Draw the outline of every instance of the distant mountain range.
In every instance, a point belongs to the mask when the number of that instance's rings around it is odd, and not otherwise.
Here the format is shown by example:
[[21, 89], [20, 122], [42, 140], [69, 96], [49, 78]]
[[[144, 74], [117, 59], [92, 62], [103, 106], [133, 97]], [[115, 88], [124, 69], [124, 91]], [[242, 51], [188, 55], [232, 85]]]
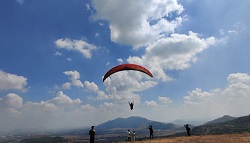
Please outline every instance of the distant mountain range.
[[[112, 120], [108, 121], [97, 126], [96, 125], [96, 130], [103, 131], [109, 131], [109, 133], [114, 133], [114, 132], [118, 133], [118, 132], [123, 134], [129, 129], [134, 130], [138, 133], [143, 134], [148, 134], [148, 125], [152, 125], [155, 132], [158, 136], [166, 136], [170, 135], [181, 136], [186, 135], [186, 131], [184, 127], [182, 126], [186, 123], [180, 120], [179, 123], [182, 122], [181, 125], [177, 125], [172, 123], [166, 123], [149, 120], [145, 118], [133, 116], [132, 117], [126, 118], [119, 118]], [[194, 126], [191, 124], [189, 124], [191, 129], [191, 134], [199, 135], [214, 134], [218, 134], [239, 133], [250, 132], [250, 114], [249, 116], [237, 117], [233, 117], [228, 115], [224, 115], [224, 116], [208, 122], [202, 125], [198, 126]]]
[[[185, 124], [189, 124], [191, 129], [191, 135], [197, 135], [218, 134], [239, 133], [250, 132], [250, 115], [241, 117], [232, 117], [228, 115], [224, 116], [216, 119], [199, 126], [194, 126], [189, 122], [185, 122], [181, 120], [176, 121], [171, 123], [167, 123], [155, 121], [150, 120], [142, 117], [134, 116], [126, 118], [118, 118], [103, 123], [96, 126], [95, 125], [95, 129], [98, 135], [104, 138], [109, 138], [113, 140], [116, 138], [119, 140], [119, 138], [126, 136], [126, 133], [129, 128], [132, 131], [136, 131], [137, 135], [142, 138], [148, 137], [149, 133], [148, 127], [151, 125], [153, 126], [155, 136], [180, 136], [186, 135], [186, 131], [183, 125]], [[53, 134], [58, 136], [63, 135], [88, 135], [89, 128], [81, 129], [76, 129], [56, 131], [57, 132], [42, 130], [44, 131], [36, 130], [35, 133], [49, 134]], [[27, 134], [34, 133], [34, 130], [15, 130], [9, 134], [15, 135], [22, 134], [22, 135]]]
[[194, 126], [197, 126], [202, 125], [208, 121], [206, 120], [207, 121], [202, 120], [200, 121], [196, 120], [198, 121], [192, 120], [194, 121], [188, 120], [184, 120], [176, 119], [178, 120], [174, 120], [174, 121], [170, 123], [175, 124], [179, 126], [183, 126], [185, 124], [190, 124]]
[[154, 136], [165, 136], [176, 133], [185, 131], [185, 129], [177, 125], [170, 123], [166, 123], [149, 120], [148, 119], [136, 116], [131, 116], [133, 117], [123, 118], [117, 118], [113, 120], [111, 120], [96, 126], [95, 128], [99, 135], [101, 136], [105, 136], [105, 139], [107, 139], [111, 141], [111, 142], [116, 141], [118, 141], [127, 136], [127, 131], [129, 128], [131, 132], [135, 131], [137, 135], [137, 139], [146, 138], [149, 136], [149, 128], [148, 130], [149, 125], [152, 125], [154, 132]]
[[140, 126], [142, 124], [146, 124], [150, 122], [148, 119], [139, 117], [131, 116], [133, 117], [125, 118], [117, 118], [113, 120], [108, 121], [101, 124], [96, 127], [97, 128], [100, 130], [108, 130], [118, 128], [136, 128]]
[[164, 130], [174, 130], [179, 128], [179, 126], [171, 123], [165, 123], [154, 121], [148, 120], [148, 119], [136, 116], [131, 116], [133, 117], [125, 118], [119, 118], [112, 120], [108, 121], [97, 126], [96, 125], [96, 129], [101, 130], [106, 130], [123, 129], [130, 129], [143, 130], [148, 129], [148, 126], [151, 125], [153, 126], [153, 129]]
[[[185, 129], [183, 125], [186, 124], [180, 120], [178, 122], [182, 124], [179, 126], [175, 124], [171, 123], [165, 123], [156, 121], [148, 120], [148, 119], [136, 116], [125, 118], [118, 118], [103, 123], [99, 125], [95, 126], [96, 134], [96, 138], [101, 141], [110, 142], [127, 141], [127, 130], [135, 131], [137, 136], [137, 140], [143, 140], [149, 138], [149, 131], [148, 129], [149, 125], [152, 125], [154, 130], [154, 137], [167, 137], [186, 136], [187, 134]], [[199, 126], [192, 126], [192, 124], [189, 124], [191, 129], [191, 135], [201, 135], [220, 134], [224, 134], [243, 133], [250, 132], [250, 115], [241, 117], [233, 117], [227, 115], [216, 119]], [[41, 134], [37, 135], [44, 135], [48, 136], [49, 135], [54, 137], [69, 136], [81, 136], [81, 142], [89, 139], [88, 132], [89, 128], [84, 129], [76, 129], [58, 132], [54, 133], [48, 132]], [[57, 138], [49, 138], [52, 139], [59, 139]], [[20, 132], [17, 129], [16, 132]]]
[[224, 122], [233, 120], [237, 118], [238, 117], [233, 117], [228, 115], [224, 115], [224, 116], [216, 119], [208, 122], [203, 125], [208, 125], [218, 123], [223, 123]]
[[250, 115], [246, 116], [240, 117], [237, 118], [228, 116], [224, 116], [222, 117], [207, 123], [201, 126], [194, 127], [192, 130], [192, 133], [196, 135], [216, 134], [224, 134], [239, 133], [250, 132]]

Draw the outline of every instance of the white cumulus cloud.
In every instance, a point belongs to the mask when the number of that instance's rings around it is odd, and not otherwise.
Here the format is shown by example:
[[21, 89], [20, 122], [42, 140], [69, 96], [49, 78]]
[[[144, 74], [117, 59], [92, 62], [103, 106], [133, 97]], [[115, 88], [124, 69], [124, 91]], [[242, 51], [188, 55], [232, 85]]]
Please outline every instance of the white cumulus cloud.
[[169, 70], [183, 70], [190, 67], [191, 63], [196, 61], [197, 59], [196, 55], [201, 52], [203, 51], [210, 46], [215, 44], [216, 43], [216, 39], [214, 37], [210, 37], [205, 39], [201, 38], [199, 38], [197, 33], [189, 32], [189, 35], [181, 34], [173, 34], [172, 33], [170, 37], [163, 38], [151, 44], [146, 47], [146, 52], [143, 56], [139, 57], [135, 56], [134, 57], [130, 57], [126, 60], [130, 63], [136, 63], [142, 65], [143, 65], [149, 69], [152, 73], [156, 79], [160, 79], [164, 81], [168, 81], [173, 79], [167, 75], [166, 71]]
[[51, 100], [49, 100], [49, 102], [54, 103], [56, 105], [76, 105], [81, 103], [81, 100], [79, 99], [72, 100], [71, 98], [66, 95], [61, 91], [60, 90], [57, 94], [57, 96]]
[[0, 90], [13, 90], [11, 89], [25, 91], [28, 90], [24, 87], [27, 85], [27, 78], [13, 74], [7, 73], [5, 72], [0, 70]]
[[85, 88], [87, 91], [90, 91], [97, 94], [97, 95], [96, 99], [99, 100], [104, 100], [109, 98], [108, 95], [104, 94], [106, 93], [100, 90], [99, 89], [97, 85], [93, 82], [86, 81], [84, 82]]
[[145, 104], [150, 107], [157, 107], [158, 105], [155, 101], [151, 100], [153, 101], [145, 101]]
[[70, 89], [70, 88], [72, 85], [78, 87], [83, 88], [84, 85], [83, 84], [80, 80], [80, 73], [78, 71], [74, 70], [75, 71], [65, 71], [64, 74], [70, 76], [70, 78], [71, 82], [67, 82], [62, 85], [63, 88], [66, 89]]
[[18, 95], [14, 93], [10, 93], [5, 96], [6, 97], [0, 98], [0, 107], [3, 108], [11, 108], [16, 109], [21, 108], [23, 103], [23, 99]]
[[68, 38], [64, 38], [66, 39], [59, 39], [55, 41], [55, 43], [58, 49], [59, 48], [65, 49], [67, 50], [80, 52], [83, 56], [87, 58], [91, 58], [92, 56], [92, 51], [96, 49], [96, 46], [93, 45], [86, 42], [87, 41], [81, 40], [72, 40]]
[[159, 96], [158, 99], [161, 103], [165, 104], [169, 104], [173, 102], [170, 98], [166, 97]]
[[176, 13], [178, 16], [183, 10], [182, 5], [178, 4], [177, 0], [167, 0], [163, 1], [159, 0], [149, 0], [146, 2], [142, 0], [115, 0], [117, 1], [109, 0], [104, 1], [100, 0], [93, 0], [93, 5], [96, 10], [96, 14], [92, 17], [95, 19], [103, 19], [109, 21], [109, 27], [111, 31], [111, 40], [115, 42], [128, 45], [132, 45], [134, 48], [145, 46], [151, 42], [162, 37], [166, 34], [174, 32], [175, 28], [179, 26], [182, 22], [183, 18], [179, 16], [180, 17], [171, 18], [174, 20], [167, 20], [166, 17], [170, 17], [170, 13]]
[[[226, 88], [224, 89], [216, 89], [209, 91], [202, 91], [202, 89], [197, 88], [189, 93], [189, 95], [188, 95], [183, 98], [185, 107], [185, 114], [194, 114], [194, 116], [198, 116], [207, 117], [210, 115], [217, 116], [225, 115], [226, 114], [234, 116], [240, 116], [249, 114], [249, 110], [248, 110], [250, 107], [249, 103], [250, 97], [250, 75], [249, 75], [245, 73], [233, 73], [235, 74], [230, 74], [227, 79], [228, 79], [228, 84]], [[193, 113], [190, 112], [192, 111]]]

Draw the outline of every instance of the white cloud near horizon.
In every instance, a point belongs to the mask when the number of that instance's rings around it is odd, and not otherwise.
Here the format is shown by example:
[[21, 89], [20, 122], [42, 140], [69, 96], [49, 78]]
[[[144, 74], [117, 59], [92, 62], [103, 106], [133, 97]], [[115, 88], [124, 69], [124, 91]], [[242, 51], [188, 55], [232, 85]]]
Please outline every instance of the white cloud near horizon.
[[0, 71], [0, 90], [16, 90], [25, 91], [28, 89], [25, 87], [27, 84], [27, 78], [23, 77], [24, 76], [19, 76], [15, 74], [13, 74], [7, 73], [1, 70]]
[[226, 115], [226, 114], [236, 116], [240, 116], [249, 114], [249, 110], [250, 106], [248, 101], [250, 100], [250, 75], [249, 75], [245, 73], [233, 73], [235, 74], [230, 74], [227, 79], [228, 80], [228, 84], [226, 88], [222, 89], [218, 88], [210, 91], [201, 91], [203, 90], [198, 88], [188, 93], [190, 94], [184, 97], [183, 98], [184, 102], [184, 106], [188, 109], [193, 110], [194, 113], [188, 113], [191, 114], [195, 114], [200, 116], [205, 117], [209, 115], [217, 116]]
[[[41, 126], [45, 128], [54, 128], [56, 127], [52, 124], [57, 122], [61, 122], [60, 126], [62, 127], [66, 125], [67, 121], [70, 118], [66, 117], [64, 121], [64, 119], [63, 119], [65, 115], [74, 113], [75, 109], [80, 108], [79, 106], [83, 103], [80, 99], [72, 99], [66, 95], [61, 91], [59, 91], [54, 98], [50, 99], [46, 101], [35, 102], [31, 101], [24, 102], [22, 97], [14, 93], [10, 93], [0, 99], [0, 106], [1, 130], [11, 130], [19, 128], [32, 128], [41, 127]], [[44, 123], [45, 120], [48, 123]]]
[[[22, 128], [37, 128], [41, 127], [44, 129], [57, 129], [77, 127], [83, 127], [88, 126], [90, 122], [94, 124], [101, 123], [103, 119], [108, 119], [107, 114], [113, 114], [108, 110], [112, 109], [113, 103], [109, 102], [105, 102], [101, 105], [99, 107], [95, 107], [89, 104], [84, 104], [82, 100], [78, 99], [72, 99], [62, 91], [58, 91], [54, 97], [45, 101], [41, 101], [37, 102], [29, 101], [24, 102], [22, 97], [14, 93], [10, 93], [0, 99], [0, 117], [1, 121], [0, 127], [1, 127], [0, 131], [9, 131]], [[81, 121], [85, 121], [84, 123]]]
[[65, 49], [71, 51], [75, 51], [80, 52], [83, 56], [87, 58], [91, 58], [92, 56], [92, 51], [98, 48], [94, 45], [90, 44], [83, 40], [71, 40], [70, 38], [66, 38], [64, 39], [59, 39], [55, 41], [55, 43], [57, 47], [58, 48]]
[[[226, 114], [233, 116], [241, 116], [249, 114], [250, 87], [250, 75], [243, 73], [236, 73], [228, 75], [228, 85], [223, 89], [219, 88], [209, 91], [204, 91], [198, 88], [191, 91], [183, 99], [183, 106], [172, 107], [171, 103], [173, 102], [170, 98], [163, 96], [158, 96], [158, 103], [152, 100], [146, 101], [142, 104], [140, 103], [140, 96], [138, 95], [117, 95], [113, 97], [112, 102], [103, 102], [99, 107], [95, 107], [89, 104], [83, 104], [83, 101], [79, 99], [72, 99], [61, 91], [58, 91], [54, 97], [45, 101], [36, 102], [28, 101], [24, 102], [21, 96], [14, 93], [10, 93], [0, 99], [0, 115], [2, 124], [1, 128], [7, 129], [22, 127], [28, 128], [29, 127], [38, 127], [41, 125], [45, 128], [52, 128], [59, 127], [61, 128], [68, 125], [69, 116], [74, 118], [70, 118], [70, 120], [75, 122], [70, 125], [75, 126], [80, 125], [85, 116], [91, 117], [85, 120], [89, 120], [91, 121], [85, 123], [89, 126], [89, 122], [100, 123], [107, 119], [123, 116], [124, 112], [128, 110], [128, 103], [121, 101], [127, 101], [127, 99], [132, 99], [139, 98], [139, 99], [135, 101], [136, 110], [140, 112], [139, 116], [149, 117], [148, 112], [153, 111], [152, 115], [158, 115], [159, 120], [167, 117], [170, 119], [186, 119], [191, 118], [198, 119], [208, 117], [213, 117], [217, 116], [219, 117]], [[13, 122], [13, 117], [18, 120], [18, 124], [9, 127], [5, 126]], [[93, 122], [89, 119], [93, 119]], [[104, 116], [105, 115], [111, 115], [109, 116]], [[104, 118], [99, 118], [103, 116]]]
[[23, 99], [21, 97], [14, 93], [10, 93], [5, 96], [6, 97], [0, 98], [0, 112], [3, 112], [4, 114], [16, 116], [14, 115], [17, 115], [21, 113], [17, 110], [23, 106]]
[[81, 103], [82, 101], [79, 99], [72, 100], [72, 99], [63, 93], [63, 91], [59, 91], [56, 96], [56, 97], [51, 100], [49, 100], [49, 102], [54, 103], [56, 106], [56, 104], [65, 105], [76, 105]]

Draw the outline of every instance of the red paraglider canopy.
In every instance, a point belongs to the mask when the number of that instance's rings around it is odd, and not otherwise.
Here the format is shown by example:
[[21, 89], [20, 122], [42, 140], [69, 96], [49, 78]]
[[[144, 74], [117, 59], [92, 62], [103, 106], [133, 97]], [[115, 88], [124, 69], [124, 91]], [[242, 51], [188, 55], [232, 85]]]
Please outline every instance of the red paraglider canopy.
[[103, 79], [103, 83], [104, 82], [106, 78], [115, 73], [120, 71], [127, 70], [134, 70], [142, 72], [150, 76], [151, 77], [153, 77], [152, 73], [150, 71], [143, 67], [139, 65], [133, 64], [122, 64], [117, 66], [116, 66], [109, 70], [105, 75]]

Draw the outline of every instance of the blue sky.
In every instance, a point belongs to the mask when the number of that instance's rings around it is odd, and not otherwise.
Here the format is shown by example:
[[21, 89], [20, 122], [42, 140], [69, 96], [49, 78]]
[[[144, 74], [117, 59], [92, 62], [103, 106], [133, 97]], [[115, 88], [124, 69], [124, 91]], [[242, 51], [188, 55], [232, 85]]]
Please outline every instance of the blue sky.
[[[76, 0], [72, 1], [64, 0], [1, 0], [0, 5], [0, 122], [0, 132], [6, 132], [16, 129], [42, 127], [52, 129], [81, 127], [95, 125], [119, 117], [140, 116], [159, 121], [170, 122], [176, 119], [189, 120], [199, 120], [212, 119], [227, 114], [233, 116], [241, 116], [249, 114], [250, 84], [250, 68], [249, 63], [250, 59], [249, 36], [250, 14], [248, 10], [249, 1], [245, 0], [238, 2], [232, 0], [224, 1], [186, 0], [173, 0], [137, 1], [119, 0], [115, 1], [109, 0]], [[123, 63], [132, 63], [142, 65], [152, 72], [155, 78], [150, 78], [142, 73], [133, 71], [116, 73], [111, 76], [103, 83], [102, 78], [109, 69]], [[127, 101], [135, 101], [135, 109], [130, 111]]]

